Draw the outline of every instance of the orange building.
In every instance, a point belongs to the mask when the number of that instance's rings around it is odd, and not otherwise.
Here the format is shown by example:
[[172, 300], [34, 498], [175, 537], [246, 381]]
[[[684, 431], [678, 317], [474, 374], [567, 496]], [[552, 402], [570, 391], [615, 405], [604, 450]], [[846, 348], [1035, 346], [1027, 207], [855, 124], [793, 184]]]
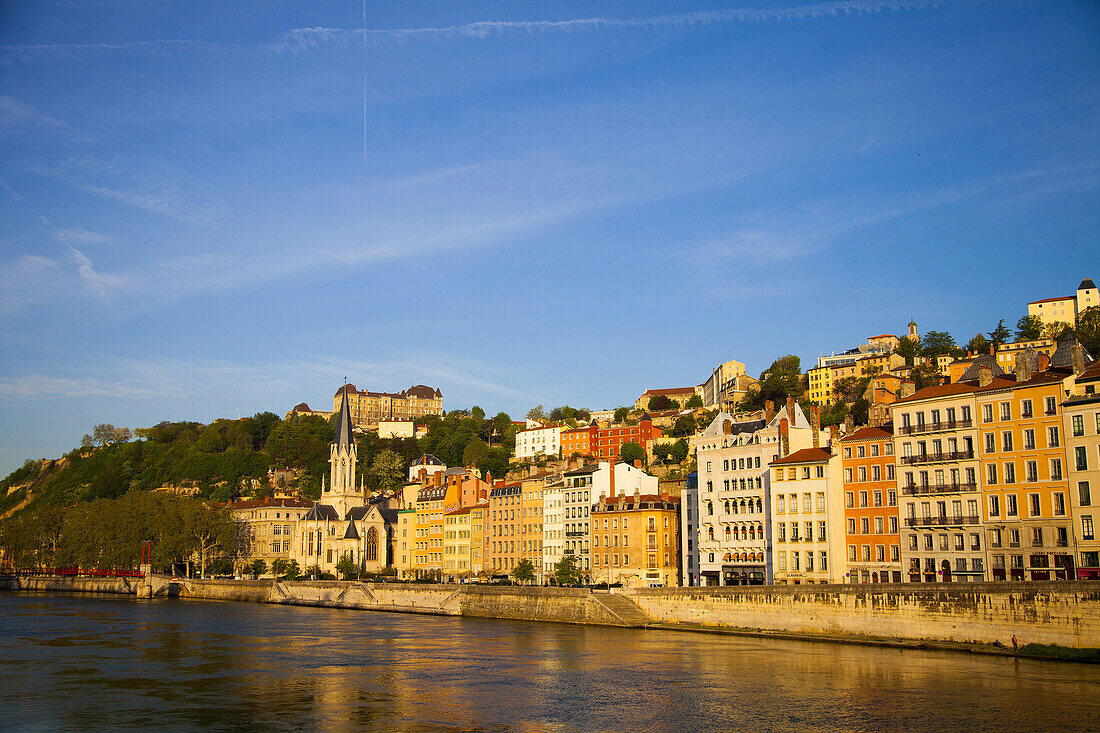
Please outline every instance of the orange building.
[[845, 506], [846, 543], [850, 583], [902, 582], [902, 570], [900, 552], [899, 515], [892, 426], [865, 427], [841, 440]]
[[636, 494], [608, 498], [604, 496], [591, 509], [592, 582], [622, 583], [626, 587], [652, 585], [674, 586], [680, 584], [679, 498], [665, 495], [643, 495]]
[[566, 459], [576, 456], [592, 456], [592, 447], [598, 443], [598, 426], [594, 423], [588, 426], [572, 429], [562, 430], [560, 438], [561, 443], [561, 456]]

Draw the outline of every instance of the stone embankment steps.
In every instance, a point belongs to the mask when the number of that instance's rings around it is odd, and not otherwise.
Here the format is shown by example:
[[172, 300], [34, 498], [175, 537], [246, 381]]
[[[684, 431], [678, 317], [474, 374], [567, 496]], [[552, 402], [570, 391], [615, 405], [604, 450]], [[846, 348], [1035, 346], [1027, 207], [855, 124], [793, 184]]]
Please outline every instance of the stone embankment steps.
[[635, 628], [644, 627], [653, 623], [653, 619], [642, 611], [633, 601], [621, 595], [610, 593], [594, 593], [592, 599], [603, 606], [612, 616], [621, 620], [622, 626]]

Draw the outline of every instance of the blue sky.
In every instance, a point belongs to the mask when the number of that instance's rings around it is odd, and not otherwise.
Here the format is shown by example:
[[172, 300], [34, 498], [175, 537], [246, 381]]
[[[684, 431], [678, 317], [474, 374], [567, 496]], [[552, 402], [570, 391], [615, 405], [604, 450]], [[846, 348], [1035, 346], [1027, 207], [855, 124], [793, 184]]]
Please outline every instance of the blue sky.
[[1100, 4], [1092, 2], [548, 3], [363, 2], [257, 3], [52, 2], [0, 3], [0, 471], [69, 449], [98, 421], [137, 427], [168, 419], [202, 420], [328, 402], [344, 375], [361, 387], [393, 391], [419, 382], [441, 387], [446, 405], [522, 414], [534, 404], [609, 407], [628, 402], [645, 388], [699, 383], [720, 360], [739, 358], [755, 375], [781, 353], [797, 353], [806, 361], [917, 320], [921, 329], [949, 330], [961, 340], [1024, 314], [1027, 300], [1070, 293], [1083, 276], [1100, 277]]

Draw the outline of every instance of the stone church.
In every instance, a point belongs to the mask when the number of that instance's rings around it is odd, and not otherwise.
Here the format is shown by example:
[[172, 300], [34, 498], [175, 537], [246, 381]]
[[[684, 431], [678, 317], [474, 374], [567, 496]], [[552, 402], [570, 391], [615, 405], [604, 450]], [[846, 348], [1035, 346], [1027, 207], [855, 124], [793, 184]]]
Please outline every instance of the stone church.
[[304, 574], [315, 565], [322, 572], [336, 574], [336, 566], [346, 554], [362, 572], [375, 572], [393, 565], [393, 545], [397, 514], [390, 504], [390, 498], [367, 496], [361, 482], [356, 481], [356, 445], [346, 387], [344, 388], [338, 416], [334, 441], [330, 446], [330, 471], [327, 481], [323, 478], [321, 497], [297, 523], [295, 540], [291, 554]]

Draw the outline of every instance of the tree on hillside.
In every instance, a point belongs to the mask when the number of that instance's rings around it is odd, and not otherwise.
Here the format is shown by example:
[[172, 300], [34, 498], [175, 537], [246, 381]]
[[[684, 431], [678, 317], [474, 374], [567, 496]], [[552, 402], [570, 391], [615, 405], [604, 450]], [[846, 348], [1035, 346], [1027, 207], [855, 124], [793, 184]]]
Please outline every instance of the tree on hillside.
[[659, 394], [657, 395], [651, 396], [647, 404], [647, 409], [650, 411], [662, 411], [672, 409], [675, 403], [667, 395]]
[[967, 342], [967, 351], [976, 354], [987, 353], [989, 349], [989, 343], [983, 332], [978, 332]]
[[921, 344], [919, 339], [902, 338], [895, 348], [894, 352], [905, 359], [906, 366], [912, 366], [916, 357], [921, 353]]
[[1095, 358], [1100, 358], [1100, 306], [1091, 306], [1083, 311], [1079, 316], [1076, 330], [1076, 334], [1083, 347]]
[[1004, 319], [1001, 318], [996, 328], [992, 331], [987, 333], [988, 339], [990, 343], [997, 347], [1007, 342], [1012, 332], [1004, 325]]
[[689, 447], [686, 440], [680, 439], [673, 444], [671, 450], [670, 457], [674, 463], [678, 464], [683, 462], [686, 458], [689, 452]]
[[82, 440], [82, 447], [91, 447], [96, 445], [103, 446], [114, 444], [128, 442], [132, 437], [130, 429], [125, 427], [116, 427], [110, 424], [99, 424], [94, 427], [91, 435], [85, 434]]
[[795, 355], [784, 355], [776, 359], [768, 369], [761, 373], [758, 383], [750, 389], [740, 404], [738, 409], [749, 410], [762, 409], [766, 401], [771, 400], [781, 404], [789, 396], [797, 399], [803, 394], [804, 388], [799, 357]]
[[701, 408], [704, 406], [703, 401], [701, 395], [695, 394], [690, 397], [685, 404], [685, 408]]
[[671, 437], [685, 437], [694, 434], [698, 430], [695, 417], [692, 413], [678, 416], [668, 435]]
[[630, 411], [629, 407], [621, 406], [616, 409], [613, 416], [614, 422], [618, 423], [622, 423], [626, 421], [629, 415]]
[[645, 460], [645, 450], [641, 445], [635, 442], [631, 441], [622, 444], [620, 448], [620, 457], [623, 462], [633, 465], [636, 460]]
[[471, 417], [476, 420], [483, 420], [485, 417], [485, 413], [483, 409], [479, 406], [476, 405], [471, 408]]
[[542, 405], [540, 404], [528, 411], [526, 418], [533, 421], [544, 422], [547, 418], [547, 416]]
[[472, 466], [476, 466], [488, 456], [489, 451], [488, 446], [479, 438], [475, 437], [466, 444], [463, 452], [462, 465], [467, 467]]
[[942, 376], [936, 366], [931, 363], [925, 363], [914, 368], [910, 373], [909, 377], [914, 383], [915, 389], [918, 390], [931, 386], [935, 386], [942, 383]]
[[534, 567], [531, 561], [525, 558], [520, 561], [515, 567], [512, 572], [513, 578], [520, 583], [524, 583], [533, 581], [535, 577], [534, 571]]
[[375, 456], [370, 469], [372, 475], [378, 489], [384, 491], [397, 490], [404, 484], [406, 464], [396, 452], [387, 449], [380, 452]]
[[933, 331], [929, 331], [924, 334], [922, 340], [921, 355], [929, 358], [946, 355], [951, 356], [959, 355], [960, 350], [955, 340], [948, 332]]
[[1015, 342], [1038, 340], [1042, 337], [1043, 327], [1043, 322], [1040, 317], [1032, 315], [1025, 315], [1017, 321]]
[[553, 568], [553, 573], [555, 580], [559, 586], [571, 586], [576, 585], [580, 582], [581, 574], [580, 568], [576, 557], [570, 554], [564, 556]]

